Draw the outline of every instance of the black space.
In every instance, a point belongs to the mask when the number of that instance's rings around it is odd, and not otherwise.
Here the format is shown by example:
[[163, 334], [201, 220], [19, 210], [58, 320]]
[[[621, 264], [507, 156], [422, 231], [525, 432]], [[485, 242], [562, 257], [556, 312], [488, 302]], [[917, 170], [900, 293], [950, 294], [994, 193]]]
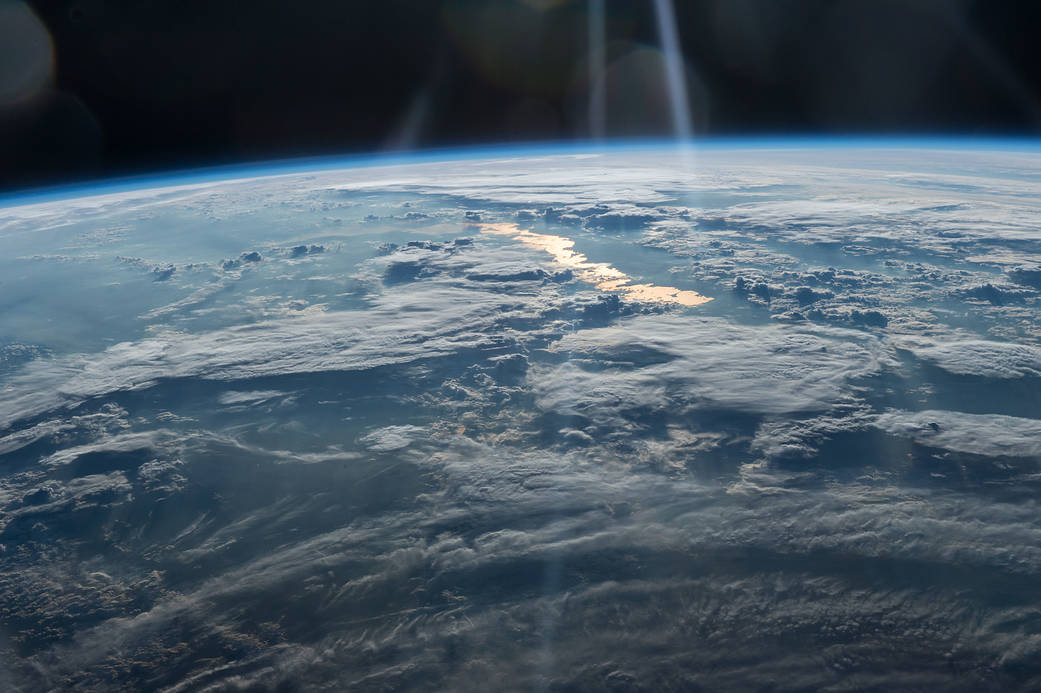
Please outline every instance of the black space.
[[[282, 157], [588, 136], [587, 0], [324, 0], [231, 2], [223, 0], [73, 0], [29, 3], [51, 36], [56, 61], [52, 78], [29, 97], [0, 103], [0, 186], [7, 189], [100, 176]], [[813, 133], [1036, 134], [1041, 126], [1041, 3], [955, 0], [675, 0], [677, 23], [690, 74], [695, 132], [707, 135]], [[607, 62], [626, 65], [608, 97], [608, 135], [664, 135], [670, 123], [644, 60], [659, 43], [651, 0], [607, 0]]]

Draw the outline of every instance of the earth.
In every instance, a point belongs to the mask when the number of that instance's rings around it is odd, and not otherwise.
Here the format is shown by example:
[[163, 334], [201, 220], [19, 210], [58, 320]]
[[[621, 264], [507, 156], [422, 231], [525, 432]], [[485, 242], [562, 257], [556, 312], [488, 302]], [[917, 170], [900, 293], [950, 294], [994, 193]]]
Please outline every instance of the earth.
[[763, 141], [677, 149], [663, 145], [524, 149], [177, 175], [3, 200], [0, 221], [0, 685], [3, 690], [707, 690], [1038, 690], [1041, 674], [1041, 149], [1021, 143], [968, 141]]

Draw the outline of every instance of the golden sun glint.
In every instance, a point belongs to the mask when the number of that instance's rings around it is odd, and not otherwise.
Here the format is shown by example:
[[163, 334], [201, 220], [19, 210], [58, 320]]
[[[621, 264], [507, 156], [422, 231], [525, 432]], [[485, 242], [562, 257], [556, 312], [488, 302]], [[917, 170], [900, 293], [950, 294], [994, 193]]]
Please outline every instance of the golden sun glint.
[[659, 303], [676, 303], [687, 306], [697, 306], [708, 302], [713, 299], [693, 291], [651, 284], [633, 284], [631, 278], [620, 270], [606, 263], [590, 261], [585, 255], [574, 250], [574, 241], [566, 237], [549, 234], [541, 234], [520, 228], [516, 223], [486, 223], [478, 225], [482, 233], [512, 237], [527, 246], [548, 252], [556, 262], [573, 270], [580, 279], [594, 285], [597, 289], [621, 293], [634, 300]]

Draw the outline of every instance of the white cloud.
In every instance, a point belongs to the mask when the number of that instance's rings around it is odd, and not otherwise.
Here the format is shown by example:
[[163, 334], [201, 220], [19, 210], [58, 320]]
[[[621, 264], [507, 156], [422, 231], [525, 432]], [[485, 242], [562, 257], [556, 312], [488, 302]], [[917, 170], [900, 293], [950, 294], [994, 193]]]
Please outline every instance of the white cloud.
[[949, 411], [928, 410], [915, 412], [903, 411], [892, 411], [879, 415], [874, 425], [887, 433], [912, 439], [919, 444], [960, 452], [993, 457], [998, 456], [1041, 457], [1041, 420], [992, 414], [972, 414]]
[[[47, 413], [48, 419], [0, 437], [0, 454], [40, 444], [44, 461], [0, 479], [3, 513], [37, 521], [0, 545], [0, 589], [43, 632], [61, 633], [61, 643], [36, 650], [30, 688], [115, 687], [132, 667], [153, 661], [148, 686], [174, 685], [173, 670], [186, 688], [303, 686], [478, 689], [500, 679], [525, 687], [769, 688], [779, 683], [804, 688], [1014, 688], [1038, 656], [1036, 582], [1041, 570], [1041, 528], [1029, 478], [987, 488], [903, 480], [894, 469], [854, 468], [842, 484], [825, 474], [830, 459], [786, 467], [778, 461], [792, 451], [812, 459], [821, 440], [869, 431], [949, 451], [991, 457], [1038, 457], [1041, 421], [947, 410], [874, 412], [867, 404], [928, 383], [905, 381], [886, 332], [762, 323], [724, 292], [714, 308], [726, 318], [681, 312], [631, 317], [593, 330], [574, 317], [594, 296], [540, 274], [553, 268], [525, 249], [427, 244], [403, 248], [363, 265], [352, 277], [369, 290], [352, 308], [298, 313], [192, 333], [165, 330], [94, 353], [36, 359], [6, 373], [0, 389], [0, 428]], [[985, 269], [950, 267], [951, 256], [1022, 264], [1037, 234], [1036, 158], [986, 154], [857, 155], [854, 167], [829, 152], [699, 154], [694, 176], [663, 152], [574, 158], [524, 158], [365, 169], [133, 193], [0, 211], [3, 239], [58, 225], [175, 211], [210, 221], [239, 214], [303, 219], [309, 235], [333, 196], [393, 194], [418, 199], [414, 223], [465, 234], [465, 202], [481, 201], [482, 219], [511, 218], [516, 204], [541, 220], [548, 205], [572, 220], [639, 215], [663, 220], [642, 239], [683, 257], [697, 278], [729, 289], [740, 275], [780, 288], [771, 303], [788, 314], [796, 307], [790, 290], [803, 284], [832, 293], [821, 314], [830, 320], [855, 306], [891, 314], [915, 357], [953, 373], [995, 378], [996, 394], [1012, 378], [1041, 376], [1041, 352], [1030, 345], [967, 338], [969, 327], [950, 327], [933, 299], [961, 286], [978, 286]], [[283, 396], [280, 385], [243, 382], [288, 374], [366, 371], [383, 367], [421, 383], [422, 422], [400, 415], [415, 403], [397, 390], [353, 421], [334, 420], [338, 443], [322, 441], [300, 405], [291, 426], [269, 427], [272, 416], [210, 431], [209, 412], [157, 401], [159, 428], [114, 407], [101, 416], [60, 410], [172, 378], [226, 381], [220, 404], [245, 405]], [[88, 510], [107, 543], [84, 576], [56, 565], [76, 550], [79, 536], [47, 516], [67, 506]], [[811, 257], [821, 240], [866, 264], [876, 251], [901, 256], [897, 269], [818, 268]], [[182, 315], [223, 286], [232, 311], [262, 298], [229, 281], [143, 315]], [[128, 453], [127, 470], [72, 478], [95, 453]], [[1030, 326], [1033, 304], [1016, 313], [984, 307], [1002, 328]], [[388, 287], [386, 269], [393, 262], [416, 262], [420, 279]], [[495, 366], [474, 361], [474, 350], [508, 355]], [[632, 436], [645, 413], [664, 430]], [[462, 198], [464, 206], [431, 209], [443, 196]], [[438, 359], [459, 367], [439, 384]], [[959, 175], [939, 170], [974, 167], [983, 172]], [[701, 208], [683, 206], [692, 189]], [[591, 418], [589, 426], [554, 414]]]
[[231, 389], [221, 394], [218, 398], [218, 402], [223, 405], [257, 404], [271, 399], [288, 396], [290, 393], [274, 390], [235, 391]]
[[7, 379], [0, 393], [0, 427], [8, 427], [15, 421], [112, 392], [151, 387], [159, 378], [198, 378], [212, 380], [233, 380], [309, 372], [366, 370], [453, 355], [461, 350], [495, 345], [511, 320], [530, 320], [552, 307], [557, 298], [548, 290], [535, 295], [509, 295], [457, 287], [445, 282], [431, 282], [421, 291], [391, 288], [375, 298], [372, 309], [313, 313], [303, 311], [280, 318], [208, 332], [191, 334], [172, 332], [135, 342], [123, 342], [98, 353], [32, 361]]
[[680, 412], [698, 409], [720, 409], [766, 414], [826, 410], [855, 399], [854, 380], [879, 372], [889, 362], [884, 346], [872, 337], [851, 330], [821, 329], [812, 331], [774, 325], [747, 327], [712, 318], [657, 316], [638, 316], [612, 327], [585, 330], [568, 335], [553, 346], [554, 351], [571, 359], [560, 366], [535, 368], [533, 376], [539, 407], [545, 410], [590, 416], [615, 415], [624, 410], [645, 407]]
[[361, 437], [361, 441], [368, 449], [374, 452], [383, 453], [400, 450], [409, 446], [417, 434], [422, 433], [423, 429], [412, 425], [394, 425], [380, 428]]
[[978, 340], [966, 340], [935, 343], [922, 343], [908, 346], [909, 350], [918, 358], [953, 374], [1006, 379], [1029, 377], [1041, 378], [1041, 348], [1032, 345]]

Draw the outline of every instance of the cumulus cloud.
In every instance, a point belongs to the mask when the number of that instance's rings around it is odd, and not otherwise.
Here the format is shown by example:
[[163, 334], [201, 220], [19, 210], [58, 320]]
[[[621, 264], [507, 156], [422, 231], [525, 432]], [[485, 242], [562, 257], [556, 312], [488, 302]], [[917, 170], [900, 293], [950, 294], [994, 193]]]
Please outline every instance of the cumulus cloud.
[[[767, 458], [793, 457], [812, 458], [818, 451], [818, 447], [821, 442], [850, 433], [864, 430], [874, 423], [877, 415], [867, 406], [845, 407], [836, 412], [805, 419], [773, 419], [765, 421], [758, 427], [751, 448]], [[829, 460], [822, 460], [826, 465]]]
[[28, 427], [18, 429], [0, 438], [0, 455], [8, 454], [48, 438], [66, 442], [72, 438], [71, 433], [85, 433], [89, 435], [99, 435], [130, 427], [127, 410], [113, 404], [109, 403], [101, 406], [97, 412], [45, 420]]
[[274, 390], [234, 391], [230, 390], [221, 394], [218, 398], [219, 404], [226, 405], [257, 404], [272, 399], [286, 396], [290, 393]]
[[893, 411], [880, 414], [873, 425], [890, 434], [909, 438], [920, 444], [960, 452], [991, 457], [1004, 456], [1029, 457], [1041, 457], [1041, 420], [991, 414], [969, 414], [960, 412], [928, 410], [916, 412]]
[[36, 487], [22, 497], [21, 507], [7, 508], [0, 526], [9, 533], [11, 523], [23, 522], [28, 518], [61, 512], [68, 513], [125, 502], [128, 498], [132, 488], [123, 472], [112, 472], [107, 474], [95, 474], [78, 477], [65, 482], [51, 481]]
[[854, 381], [878, 372], [888, 360], [883, 345], [857, 332], [823, 329], [815, 332], [775, 326], [743, 327], [721, 319], [689, 318], [681, 321], [659, 316], [639, 316], [616, 327], [591, 329], [568, 335], [554, 346], [555, 351], [570, 358], [560, 367], [539, 369], [533, 377], [540, 408], [572, 414], [595, 416], [642, 408], [673, 411], [719, 409], [766, 414], [827, 410], [855, 398]]
[[168, 445], [180, 440], [180, 436], [171, 431], [162, 429], [151, 431], [135, 431], [106, 436], [85, 444], [65, 447], [43, 458], [40, 463], [45, 466], [58, 466], [70, 464], [83, 456], [100, 453], [127, 453], [153, 449], [160, 446]]
[[1041, 377], [1041, 348], [1028, 344], [973, 340], [962, 340], [909, 346], [909, 350], [918, 358], [953, 374], [991, 378], [1010, 379], [1028, 377]]
[[412, 425], [398, 425], [384, 427], [364, 435], [360, 440], [370, 451], [383, 453], [399, 450], [409, 446], [417, 434], [421, 433], [423, 429]]
[[197, 334], [169, 333], [144, 340], [117, 344], [98, 354], [86, 354], [31, 362], [9, 378], [0, 403], [0, 426], [105, 393], [151, 387], [158, 379], [192, 377], [217, 380], [231, 380], [309, 372], [364, 370], [448, 356], [465, 349], [494, 347], [501, 340], [488, 329], [515, 319], [528, 320], [553, 306], [552, 296], [514, 296], [475, 291], [443, 284], [428, 287], [424, 292], [389, 291], [378, 296], [372, 310], [311, 312], [301, 311], [282, 318]]
[[[116, 663], [132, 655], [157, 664], [151, 675], [168, 684], [170, 646], [191, 633], [188, 646], [220, 643], [234, 660], [219, 658], [188, 672], [215, 685], [241, 680], [271, 686], [285, 680], [401, 686], [410, 671], [453, 688], [479, 688], [471, 669], [528, 686], [543, 677], [564, 686], [683, 680], [685, 676], [719, 684], [780, 676], [825, 685], [876, 670], [890, 681], [922, 673], [917, 658], [938, 658], [956, 642], [972, 643], [961, 655], [967, 662], [1008, 658], [1011, 669], [991, 671], [982, 681], [1017, 681], [1013, 663], [1027, 661], [1038, 649], [1007, 626], [1024, 617], [1030, 586], [1018, 579], [1041, 570], [1033, 508], [984, 504], [965, 497], [904, 491], [883, 484], [813, 490], [764, 502], [687, 480], [633, 473], [621, 464], [590, 464], [581, 453], [561, 455], [540, 451], [497, 450], [457, 436], [443, 441], [416, 434], [425, 455], [416, 458], [443, 480], [434, 495], [278, 546], [175, 593], [168, 591], [135, 616], [109, 619], [36, 660], [54, 686], [75, 673], [101, 684], [118, 679]], [[293, 503], [248, 517], [205, 542], [212, 548], [268, 524]], [[226, 603], [278, 621], [287, 641], [218, 607]], [[807, 629], [839, 667], [823, 668], [796, 643]], [[997, 585], [1012, 596], [977, 619], [983, 592]], [[556, 663], [535, 671], [517, 665], [544, 650]], [[880, 564], [893, 573], [883, 588], [863, 576]], [[307, 594], [308, 608], [299, 610], [270, 595]], [[463, 667], [446, 653], [482, 655]], [[251, 655], [241, 657], [236, 638], [250, 641]], [[929, 674], [935, 682], [951, 681], [943, 667]], [[976, 584], [979, 569], [992, 577], [986, 587]], [[317, 625], [311, 615], [316, 607], [324, 616]], [[589, 646], [603, 654], [591, 661]]]

